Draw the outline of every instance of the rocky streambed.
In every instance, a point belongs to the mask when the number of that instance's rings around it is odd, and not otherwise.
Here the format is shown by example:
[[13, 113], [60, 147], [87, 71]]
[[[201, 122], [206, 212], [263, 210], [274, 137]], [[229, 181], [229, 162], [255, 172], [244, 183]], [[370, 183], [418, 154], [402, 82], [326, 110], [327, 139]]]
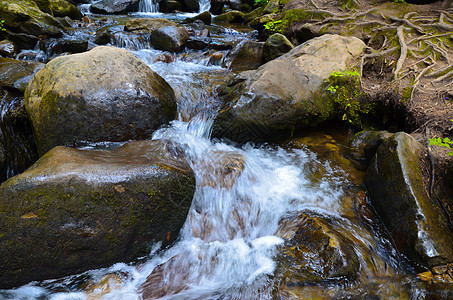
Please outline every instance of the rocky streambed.
[[173, 1], [75, 1], [5, 1], [0, 6], [5, 30], [0, 31], [0, 84], [2, 93], [0, 139], [0, 269], [0, 297], [7, 299], [360, 299], [449, 299], [453, 292], [453, 237], [448, 189], [436, 187], [431, 153], [427, 149], [426, 135], [411, 131], [398, 116], [399, 112], [365, 91], [358, 67], [369, 46], [367, 39], [332, 33], [319, 34], [303, 43], [279, 33], [266, 35], [263, 18], [268, 18], [286, 4], [274, 0], [266, 3]]

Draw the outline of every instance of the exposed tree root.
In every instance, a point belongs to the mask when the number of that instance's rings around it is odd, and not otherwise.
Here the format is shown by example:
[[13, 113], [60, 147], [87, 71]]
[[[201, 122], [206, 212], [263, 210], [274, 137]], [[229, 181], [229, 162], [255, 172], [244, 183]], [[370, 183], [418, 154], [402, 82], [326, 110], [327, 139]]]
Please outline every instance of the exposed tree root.
[[403, 25], [399, 26], [397, 30], [397, 34], [400, 45], [400, 56], [397, 62], [396, 69], [395, 67], [394, 74], [394, 80], [398, 80], [398, 74], [401, 70], [405, 61], [407, 54], [407, 46], [404, 40], [404, 38]]

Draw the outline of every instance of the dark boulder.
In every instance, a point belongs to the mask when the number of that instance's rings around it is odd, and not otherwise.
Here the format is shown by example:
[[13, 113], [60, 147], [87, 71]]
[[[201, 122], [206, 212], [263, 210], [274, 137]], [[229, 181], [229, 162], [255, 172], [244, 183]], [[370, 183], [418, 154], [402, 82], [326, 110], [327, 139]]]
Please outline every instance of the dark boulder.
[[51, 150], [27, 171], [6, 181], [0, 188], [0, 264], [2, 268], [0, 275], [0, 288], [9, 288], [32, 281], [60, 277], [110, 265], [117, 262], [126, 262], [148, 254], [154, 244], [162, 240], [164, 245], [172, 242], [185, 221], [195, 189], [194, 175], [184, 158], [183, 149], [173, 143], [164, 141], [141, 141], [129, 143], [113, 150], [79, 150], [59, 146]]
[[264, 43], [249, 40], [245, 40], [237, 44], [235, 48], [230, 52], [226, 59], [225, 65], [229, 68], [234, 72], [237, 72], [256, 69], [264, 63], [263, 53], [263, 49]]
[[129, 12], [138, 11], [139, 0], [102, 0], [95, 3], [90, 6], [91, 12], [99, 14], [124, 14]]
[[150, 42], [155, 49], [172, 52], [178, 52], [183, 50], [189, 37], [189, 35], [186, 29], [182, 27], [176, 26], [167, 26], [165, 27], [161, 27], [155, 30], [151, 34], [151, 38]]
[[263, 57], [265, 62], [267, 62], [276, 58], [290, 51], [290, 50], [294, 48], [294, 46], [284, 35], [277, 33], [274, 34], [268, 38], [264, 44], [263, 51]]

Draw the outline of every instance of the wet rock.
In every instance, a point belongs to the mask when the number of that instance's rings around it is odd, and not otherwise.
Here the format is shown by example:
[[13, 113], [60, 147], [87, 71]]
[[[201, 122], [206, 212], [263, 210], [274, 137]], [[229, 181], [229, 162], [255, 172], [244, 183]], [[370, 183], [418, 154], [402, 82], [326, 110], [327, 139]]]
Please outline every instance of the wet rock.
[[292, 286], [324, 281], [336, 281], [344, 279], [354, 280], [357, 276], [360, 266], [359, 260], [354, 250], [352, 241], [345, 237], [334, 228], [342, 225], [334, 219], [324, 217], [309, 211], [304, 211], [290, 214], [284, 217], [279, 223], [277, 235], [285, 240], [284, 244], [277, 249], [277, 269], [274, 273], [280, 282], [280, 290], [282, 293], [284, 289], [291, 289]]
[[104, 45], [110, 43], [111, 39], [111, 35], [112, 35], [109, 29], [110, 28], [104, 28], [97, 30], [93, 41], [93, 42], [98, 45]]
[[235, 152], [221, 151], [217, 151], [212, 153], [215, 158], [215, 164], [209, 165], [206, 166], [202, 175], [201, 186], [209, 186], [214, 188], [218, 188], [229, 189], [234, 185], [236, 179], [242, 172], [244, 168], [245, 161], [245, 157]]
[[351, 151], [351, 156], [355, 159], [359, 161], [370, 162], [376, 152], [378, 148], [382, 143], [384, 141], [394, 136], [395, 135], [386, 131], [361, 131], [355, 135], [351, 143], [351, 147], [355, 150]]
[[18, 51], [17, 46], [11, 41], [7, 40], [4, 40], [0, 41], [0, 55], [5, 56], [3, 57], [8, 57], [12, 58], [15, 57]]
[[99, 14], [125, 14], [125, 13], [137, 11], [138, 9], [139, 0], [102, 0], [95, 3], [90, 6], [91, 12]]
[[294, 46], [284, 35], [277, 33], [275, 33], [268, 38], [264, 44], [263, 51], [263, 53], [264, 61], [267, 62], [276, 58], [288, 52], [292, 49], [294, 48]]
[[184, 49], [186, 43], [189, 37], [187, 30], [182, 27], [176, 26], [165, 26], [167, 27], [162, 27], [155, 30], [151, 33], [151, 39], [150, 41], [153, 47], [154, 48], [160, 50], [172, 52], [178, 52]]
[[44, 67], [44, 64], [39, 62], [33, 62], [21, 61], [8, 58], [0, 58], [0, 86], [6, 90], [15, 91], [22, 93], [24, 92], [27, 85], [32, 78], [34, 74], [35, 74]]
[[159, 7], [160, 11], [164, 13], [168, 13], [176, 11], [181, 11], [182, 9], [182, 5], [180, 2], [172, 0], [164, 0], [159, 3]]
[[23, 33], [15, 33], [9, 30], [4, 30], [6, 31], [0, 31], [0, 39], [4, 39], [9, 40], [13, 42], [17, 45], [18, 49], [18, 50], [23, 49], [33, 49], [38, 41], [38, 37], [31, 35]]
[[177, 26], [177, 24], [176, 23], [163, 18], [148, 19], [144, 19], [140, 18], [141, 19], [131, 19], [127, 21], [123, 30], [138, 33], [151, 33], [157, 29], [163, 27], [173, 26]]
[[215, 15], [219, 15], [222, 14], [223, 10], [223, 9], [229, 2], [229, 0], [211, 0], [210, 3], [210, 12]]
[[269, 0], [264, 8], [262, 12], [263, 16], [265, 14], [273, 14], [278, 12], [279, 8], [279, 0]]
[[249, 23], [256, 18], [262, 15], [263, 7], [259, 7], [254, 10], [250, 12], [245, 14], [244, 18], [246, 23]]
[[200, 8], [198, 0], [183, 0], [181, 1], [183, 5], [183, 10], [189, 12], [197, 12], [201, 9]]
[[59, 146], [51, 150], [27, 171], [8, 180], [0, 186], [1, 201], [0, 206], [0, 262], [2, 269], [0, 276], [0, 288], [10, 288], [30, 281], [59, 277], [109, 265], [118, 262], [126, 262], [148, 254], [154, 242], [164, 241], [164, 245], [170, 243], [175, 239], [187, 216], [195, 189], [194, 175], [184, 158], [180, 146], [167, 141], [136, 141], [112, 150], [80, 150]]
[[115, 290], [120, 289], [123, 281], [121, 277], [116, 274], [112, 273], [107, 275], [103, 277], [97, 283], [89, 282], [83, 289], [85, 293], [88, 300], [94, 300], [102, 298], [105, 295]]
[[242, 23], [244, 20], [245, 14], [242, 12], [234, 10], [227, 12], [222, 14], [215, 17], [214, 18], [215, 21], [219, 22], [238, 23]]
[[226, 64], [233, 72], [238, 72], [248, 70], [256, 69], [264, 63], [263, 54], [263, 49], [264, 43], [247, 40], [244, 40], [239, 43], [231, 52], [227, 57]]
[[401, 132], [382, 142], [377, 151], [368, 169], [365, 181], [370, 198], [382, 221], [386, 226], [399, 252], [405, 255], [413, 262], [415, 267], [424, 266], [431, 266], [449, 262], [453, 262], [453, 235], [446, 217], [436, 200], [429, 197], [426, 192], [422, 178], [422, 172], [420, 163], [422, 147], [413, 137], [405, 133]]
[[57, 145], [73, 145], [74, 141], [126, 141], [132, 139], [142, 139], [149, 138], [154, 131], [161, 125], [173, 119], [176, 111], [176, 106], [174, 92], [167, 82], [139, 59], [126, 50], [113, 47], [99, 46], [88, 52], [60, 57], [51, 61], [39, 72], [35, 76], [28, 86], [25, 95], [27, 112], [30, 118], [36, 138], [40, 155]]
[[201, 50], [205, 49], [210, 45], [211, 41], [212, 40], [208, 37], [192, 37], [187, 40], [186, 47], [190, 49]]
[[187, 18], [183, 21], [186, 23], [192, 23], [196, 20], [201, 20], [204, 24], [209, 25], [211, 24], [211, 15], [209, 11], [206, 11], [194, 17], [188, 18]]
[[274, 14], [266, 14], [268, 15], [259, 16], [255, 18], [251, 21], [249, 23], [250, 26], [255, 29], [261, 32], [264, 30], [264, 25], [269, 22], [275, 21], [278, 17], [278, 15]]
[[0, 14], [5, 21], [4, 25], [6, 29], [10, 30], [15, 33], [21, 33], [36, 36], [41, 36], [59, 37], [63, 33], [61, 24], [52, 16], [41, 11], [37, 5], [32, 0], [3, 0], [0, 5]]
[[[213, 130], [213, 137], [225, 137], [238, 142], [274, 140], [289, 136], [295, 131], [305, 127], [312, 127], [326, 120], [338, 118], [344, 108], [338, 109], [336, 99], [327, 90], [332, 72], [345, 70], [357, 55], [361, 53], [365, 44], [357, 38], [334, 35], [325, 35], [296, 47], [286, 54], [263, 65], [254, 71], [246, 71], [221, 86], [218, 91], [219, 95], [224, 102], [224, 108], [214, 121]], [[357, 88], [347, 81], [343, 84], [349, 89], [353, 90]]]
[[42, 51], [47, 52], [51, 55], [56, 55], [64, 53], [79, 53], [87, 51], [88, 47], [88, 41], [81, 39], [70, 39], [72, 40], [65, 39], [60, 40], [42, 40], [38, 43], [39, 47]]
[[222, 65], [222, 61], [224, 57], [224, 54], [221, 52], [214, 52], [209, 56], [208, 65], [216, 65], [220, 66]]

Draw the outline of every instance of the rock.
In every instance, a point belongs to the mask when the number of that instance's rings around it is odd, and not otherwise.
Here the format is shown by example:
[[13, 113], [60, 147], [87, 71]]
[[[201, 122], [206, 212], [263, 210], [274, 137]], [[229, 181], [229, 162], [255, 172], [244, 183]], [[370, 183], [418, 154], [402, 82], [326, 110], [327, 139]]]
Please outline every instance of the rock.
[[[344, 114], [346, 104], [336, 97], [340, 94], [332, 94], [327, 89], [333, 72], [346, 70], [356, 56], [360, 54], [365, 46], [363, 42], [353, 37], [344, 37], [337, 35], [324, 35], [296, 47], [286, 54], [263, 65], [256, 70], [243, 72], [238, 76], [222, 85], [218, 90], [219, 96], [224, 102], [224, 108], [214, 121], [213, 128], [213, 137], [226, 137], [237, 142], [276, 140], [290, 135], [297, 130], [306, 127], [312, 127], [326, 120], [340, 118]], [[345, 81], [342, 86], [347, 90], [357, 91], [357, 84], [353, 85], [350, 81]]]
[[277, 33], [275, 33], [268, 38], [264, 44], [263, 51], [263, 53], [264, 61], [267, 62], [276, 58], [288, 52], [292, 49], [294, 48], [294, 46], [284, 35]]
[[246, 23], [249, 23], [256, 18], [262, 15], [263, 7], [259, 7], [250, 12], [245, 14], [244, 18]]
[[209, 25], [211, 24], [211, 15], [209, 11], [206, 11], [194, 17], [187, 18], [183, 21], [186, 23], [192, 23], [196, 20], [201, 20], [204, 24]]
[[261, 42], [257, 42], [249, 40], [244, 40], [239, 43], [231, 52], [227, 57], [226, 65], [234, 72], [238, 72], [248, 70], [256, 69], [264, 63], [263, 54], [263, 48], [264, 44]]
[[38, 43], [39, 47], [42, 51], [47, 52], [51, 55], [56, 55], [64, 53], [79, 53], [87, 51], [88, 47], [88, 41], [81, 39], [61, 39], [57, 40], [42, 40]]
[[12, 58], [15, 57], [18, 51], [18, 49], [16, 45], [11, 41], [7, 40], [3, 40], [1, 41], [0, 42], [0, 55], [5, 56], [3, 57], [8, 57]]
[[0, 14], [5, 21], [4, 25], [6, 29], [10, 30], [15, 33], [21, 33], [36, 36], [34, 37], [41, 36], [60, 37], [63, 33], [61, 24], [52, 16], [41, 11], [37, 5], [31, 0], [2, 0], [0, 7]]
[[189, 12], [197, 12], [201, 9], [200, 8], [198, 0], [183, 0], [181, 1], [183, 5], [183, 10]]
[[97, 29], [93, 42], [98, 45], [103, 45], [107, 44], [111, 42], [111, 37], [112, 35], [109, 29], [110, 28], [102, 28], [98, 30]]
[[99, 14], [124, 14], [130, 12], [137, 11], [138, 9], [139, 0], [102, 0], [95, 3], [90, 6], [91, 12]]
[[208, 65], [218, 65], [218, 66], [222, 65], [222, 61], [224, 57], [224, 54], [221, 52], [214, 52], [209, 56]]
[[120, 289], [123, 282], [122, 278], [115, 273], [111, 273], [101, 278], [100, 282], [93, 283], [95, 282], [89, 282], [86, 287], [83, 288], [84, 291], [88, 300], [95, 300], [100, 299], [107, 294], [115, 290]]
[[436, 200], [429, 197], [426, 192], [422, 178], [422, 172], [420, 164], [422, 149], [421, 145], [411, 136], [402, 132], [398, 132], [393, 137], [383, 141], [379, 147], [367, 171], [365, 182], [372, 203], [389, 232], [399, 252], [403, 254], [413, 262], [415, 268], [426, 267], [453, 262], [453, 235], [446, 217]]
[[9, 30], [4, 30], [6, 31], [0, 31], [0, 39], [10, 40], [11, 41], [17, 45], [18, 49], [18, 51], [21, 49], [33, 49], [38, 41], [38, 37], [31, 35], [23, 33], [15, 33]]
[[43, 63], [31, 61], [21, 61], [13, 59], [7, 58], [0, 58], [0, 86], [5, 89], [10, 91], [14, 91], [22, 93], [24, 92], [27, 85], [32, 78], [34, 74], [35, 74], [44, 67]]
[[0, 186], [1, 201], [0, 206], [0, 264], [2, 268], [0, 288], [8, 288], [26, 283], [32, 280], [41, 280], [60, 277], [110, 265], [117, 262], [126, 262], [148, 254], [153, 244], [164, 240], [164, 246], [175, 239], [187, 216], [195, 189], [194, 175], [183, 155], [184, 150], [172, 142], [160, 141], [136, 141], [112, 150], [80, 150], [59, 146], [50, 151], [24, 173], [8, 180]]
[[180, 2], [172, 0], [163, 0], [159, 3], [159, 7], [160, 11], [164, 13], [168, 13], [176, 11], [181, 11], [182, 9], [182, 5]]
[[268, 14], [260, 16], [259, 16], [255, 18], [249, 22], [249, 26], [261, 32], [264, 30], [264, 25], [270, 22], [271, 22], [275, 21], [278, 17], [278, 15], [274, 14]]
[[33, 0], [43, 12], [53, 15], [55, 17], [68, 17], [72, 19], [81, 19], [83, 16], [77, 7], [73, 4], [65, 0]]
[[166, 27], [162, 27], [155, 30], [151, 33], [151, 39], [150, 41], [153, 47], [154, 48], [160, 50], [172, 52], [178, 52], [184, 49], [186, 43], [189, 37], [187, 30], [182, 27], [176, 26], [168, 26]]
[[280, 293], [284, 289], [289, 289], [293, 286], [302, 285], [305, 283], [321, 282], [325, 280], [339, 280], [344, 279], [353, 280], [357, 277], [360, 266], [359, 260], [353, 246], [353, 242], [336, 230], [334, 226], [341, 226], [341, 224], [332, 218], [327, 219], [310, 211], [303, 211], [289, 214], [282, 219], [279, 223], [279, 227], [276, 235], [284, 239], [285, 243], [277, 248], [277, 268], [274, 275], [284, 284], [280, 288]]
[[148, 19], [136, 18], [135, 19], [131, 19], [127, 21], [123, 30], [138, 33], [151, 33], [157, 29], [162, 27], [173, 26], [178, 26], [176, 23], [163, 18]]
[[271, 14], [278, 13], [279, 9], [279, 0], [269, 0], [264, 8], [262, 12], [263, 16], [265, 14]]
[[190, 49], [201, 50], [205, 49], [209, 46], [211, 42], [211, 38], [207, 37], [192, 37], [187, 40], [186, 47]]
[[220, 22], [237, 23], [242, 23], [244, 20], [245, 14], [242, 12], [233, 10], [222, 14], [215, 17], [214, 16], [214, 21]]
[[386, 140], [393, 137], [394, 134], [390, 133], [386, 131], [361, 131], [355, 135], [351, 142], [351, 147], [354, 151], [351, 151], [351, 156], [355, 159], [359, 161], [363, 161], [369, 163], [375, 154], [379, 146]]
[[126, 50], [113, 47], [100, 46], [84, 53], [58, 57], [47, 64], [44, 69], [37, 73], [29, 84], [25, 93], [27, 112], [31, 121], [37, 142], [40, 155], [57, 145], [71, 145], [75, 142], [86, 141], [98, 142], [103, 141], [126, 141], [132, 139], [147, 139], [161, 125], [173, 119], [176, 111], [176, 104], [173, 90], [166, 81], [135, 56]]
[[222, 14], [223, 10], [223, 9], [229, 2], [229, 0], [211, 0], [210, 3], [210, 12], [215, 15], [219, 15]]

